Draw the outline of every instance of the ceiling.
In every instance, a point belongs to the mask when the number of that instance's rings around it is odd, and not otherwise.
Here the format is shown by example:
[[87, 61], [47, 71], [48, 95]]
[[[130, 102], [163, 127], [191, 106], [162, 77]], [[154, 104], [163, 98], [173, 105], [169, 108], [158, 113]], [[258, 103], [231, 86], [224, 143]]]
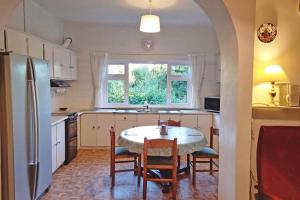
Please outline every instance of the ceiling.
[[[144, 14], [148, 12], [149, 3], [148, 0], [33, 0], [38, 4], [58, 17], [66, 21], [70, 21], [94, 23], [117, 24], [135, 24], [139, 23], [140, 17]], [[173, 24], [177, 25], [194, 24], [210, 24], [209, 20], [199, 6], [192, 0], [152, 0], [153, 14], [159, 15], [161, 19], [161, 24]]]

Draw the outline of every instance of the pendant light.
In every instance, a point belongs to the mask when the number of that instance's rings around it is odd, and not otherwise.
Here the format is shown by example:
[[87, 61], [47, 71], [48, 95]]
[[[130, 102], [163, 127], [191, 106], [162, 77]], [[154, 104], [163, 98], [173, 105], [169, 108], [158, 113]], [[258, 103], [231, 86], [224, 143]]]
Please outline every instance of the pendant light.
[[151, 6], [152, 0], [149, 0], [149, 14], [147, 15], [143, 15], [141, 18], [140, 26], [140, 30], [141, 32], [150, 33], [155, 33], [160, 32], [160, 20], [159, 16], [155, 15], [152, 15], [152, 10]]

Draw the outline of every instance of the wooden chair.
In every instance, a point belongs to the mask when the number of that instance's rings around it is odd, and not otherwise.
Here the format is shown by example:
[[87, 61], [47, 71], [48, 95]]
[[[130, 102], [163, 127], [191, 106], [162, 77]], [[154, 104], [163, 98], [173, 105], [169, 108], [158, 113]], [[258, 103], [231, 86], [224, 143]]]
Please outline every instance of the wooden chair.
[[[192, 155], [193, 158], [192, 163], [193, 172], [192, 177], [192, 182], [194, 186], [195, 184], [196, 172], [209, 172], [211, 176], [213, 172], [218, 172], [218, 170], [219, 169], [214, 169], [214, 165], [218, 168], [218, 164], [212, 159], [217, 159], [220, 157], [219, 156], [218, 152], [214, 150], [213, 145], [213, 140], [214, 136], [219, 136], [219, 129], [218, 129], [211, 127], [210, 130], [210, 143], [209, 147], [205, 147], [198, 151], [193, 152]], [[199, 163], [209, 163], [209, 169], [197, 169], [196, 164]], [[204, 159], [209, 159], [207, 160], [203, 160]], [[197, 160], [197, 159], [201, 159], [201, 160]]]
[[[121, 147], [116, 147], [115, 144], [115, 132], [114, 127], [111, 127], [109, 131], [110, 131], [111, 143], [111, 155], [110, 166], [111, 184], [112, 188], [115, 184], [115, 174], [118, 173], [123, 172], [134, 171], [134, 175], [138, 175], [138, 184], [140, 184], [141, 168], [141, 154], [130, 152], [127, 148]], [[126, 169], [116, 170], [116, 163], [134, 163], [134, 168], [128, 169]]]
[[[181, 121], [170, 120], [170, 119], [168, 120], [158, 120], [158, 124], [159, 126], [163, 124], [167, 125], [168, 126], [173, 126], [180, 127], [181, 125]], [[180, 168], [181, 162], [181, 158], [179, 155], [177, 159], [178, 165], [177, 163], [178, 168]], [[189, 160], [188, 158], [187, 160]], [[188, 161], [187, 163], [189, 163]], [[188, 156], [189, 158], [189, 155]]]
[[[147, 140], [147, 138], [144, 138], [144, 152], [143, 159], [144, 157], [143, 179], [143, 199], [146, 199], [147, 187], [147, 181], [164, 182], [172, 182], [172, 195], [173, 199], [176, 199], [177, 183], [177, 138], [173, 139], [175, 140], [157, 139]], [[148, 149], [150, 148], [171, 148], [172, 150], [172, 156], [170, 157], [152, 156], [148, 156]], [[172, 177], [170, 178], [151, 178], [147, 176], [147, 172], [151, 169], [160, 170], [171, 170], [172, 172]]]

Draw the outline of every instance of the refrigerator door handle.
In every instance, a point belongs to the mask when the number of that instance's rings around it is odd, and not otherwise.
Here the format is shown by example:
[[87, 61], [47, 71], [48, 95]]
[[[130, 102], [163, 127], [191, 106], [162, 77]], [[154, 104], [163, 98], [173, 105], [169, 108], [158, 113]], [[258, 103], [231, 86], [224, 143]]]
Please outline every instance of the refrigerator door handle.
[[29, 180], [31, 195], [31, 199], [34, 200], [36, 196], [39, 165], [39, 125], [38, 112], [38, 108], [37, 97], [35, 80], [33, 64], [31, 59], [28, 59], [29, 74], [29, 82], [31, 91], [33, 107], [33, 131], [34, 129], [33, 139], [32, 144], [33, 142], [33, 150], [33, 154], [32, 161], [30, 161], [29, 166]]

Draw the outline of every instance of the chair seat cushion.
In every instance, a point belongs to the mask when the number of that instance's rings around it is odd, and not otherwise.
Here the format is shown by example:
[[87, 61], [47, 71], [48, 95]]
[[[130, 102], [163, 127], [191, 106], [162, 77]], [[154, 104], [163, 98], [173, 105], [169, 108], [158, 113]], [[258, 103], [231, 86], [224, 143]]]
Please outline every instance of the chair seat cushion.
[[218, 157], [218, 153], [213, 149], [209, 147], [205, 147], [201, 149], [201, 150], [193, 152], [192, 155], [198, 157], [196, 156], [201, 156], [205, 157], [203, 156], [212, 157]]
[[150, 165], [171, 165], [173, 164], [173, 160], [172, 157], [158, 156], [148, 156], [148, 160], [147, 164]]
[[134, 155], [138, 153], [130, 152], [128, 148], [122, 147], [116, 147], [115, 150], [115, 155]]

